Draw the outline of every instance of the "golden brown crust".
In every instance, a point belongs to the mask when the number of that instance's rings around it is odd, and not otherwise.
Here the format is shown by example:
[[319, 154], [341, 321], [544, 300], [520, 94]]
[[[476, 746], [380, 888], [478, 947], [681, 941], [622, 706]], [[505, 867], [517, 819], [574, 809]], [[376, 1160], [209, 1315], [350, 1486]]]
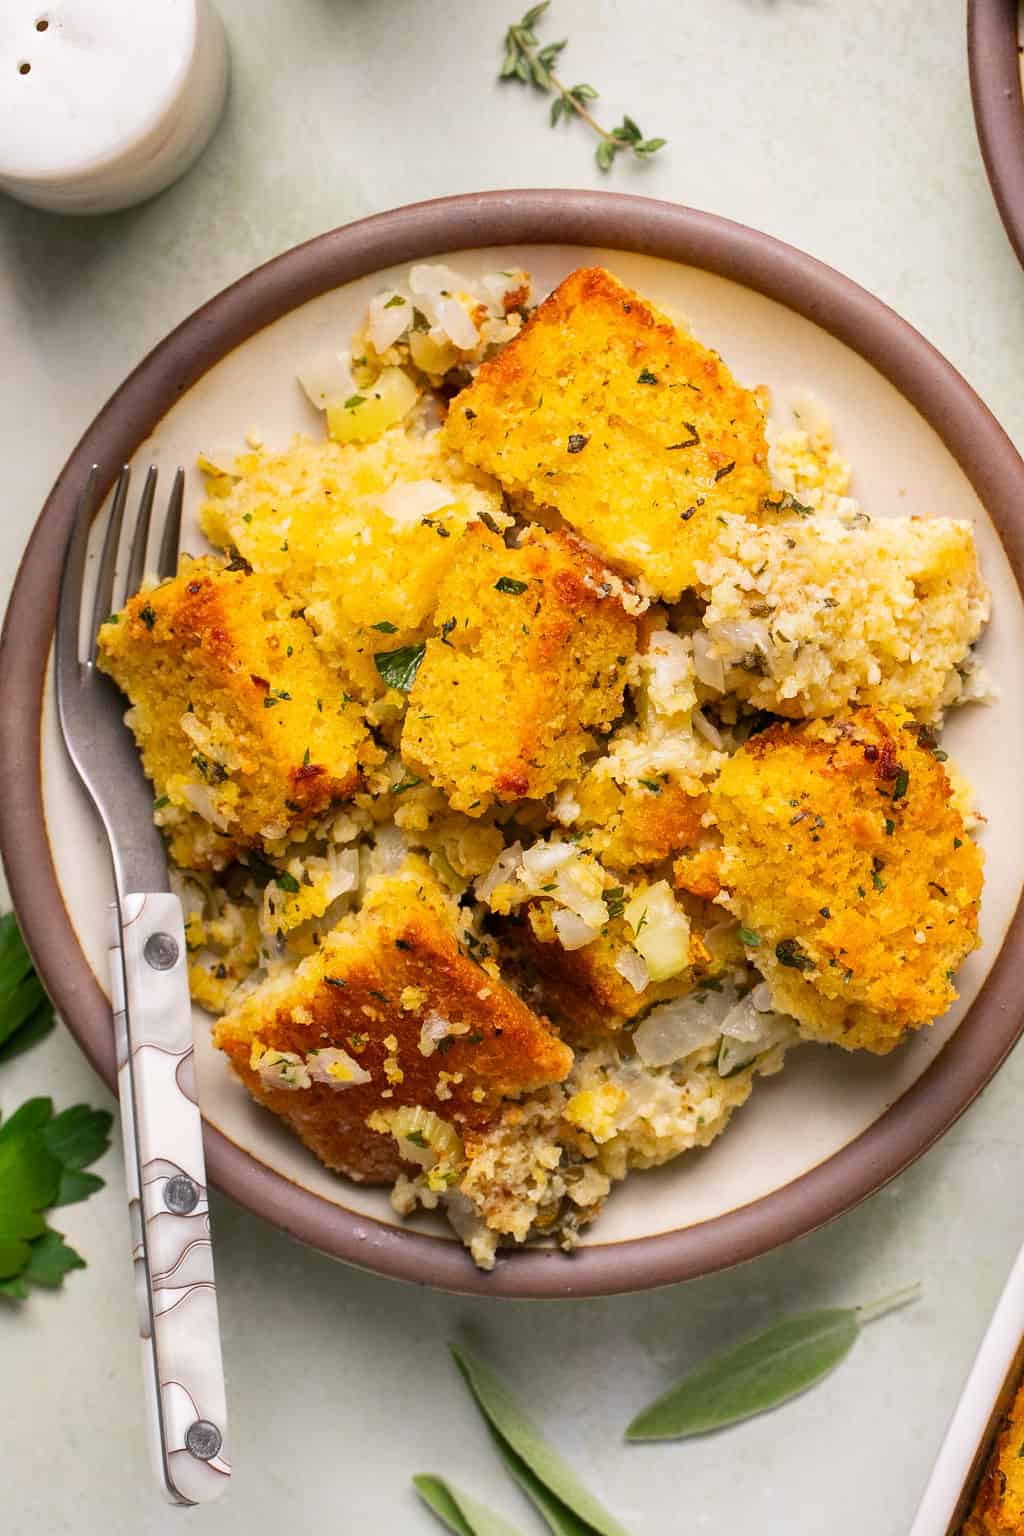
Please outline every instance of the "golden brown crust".
[[755, 736], [726, 764], [712, 791], [712, 810], [724, 841], [719, 872], [726, 904], [759, 939], [752, 956], [771, 984], [779, 1006], [794, 1014], [807, 1035], [882, 1054], [896, 1047], [906, 1030], [932, 1021], [956, 998], [952, 974], [978, 943], [977, 928], [982, 879], [982, 856], [967, 834], [946, 773], [926, 730], [906, 715], [862, 709], [842, 720], [775, 726]]
[[602, 268], [575, 270], [539, 307], [521, 333], [479, 371], [473, 383], [452, 402], [445, 430], [447, 443], [538, 508], [553, 508], [622, 570], [643, 577], [657, 593], [672, 599], [693, 582], [695, 569], [723, 512], [755, 516], [760, 498], [770, 490], [762, 405], [755, 395], [737, 385], [724, 363]]
[[[184, 560], [178, 576], [130, 599], [123, 613], [100, 630], [100, 661], [134, 705], [130, 721], [158, 797], [170, 806], [164, 818], [176, 862], [187, 867], [220, 867], [241, 848], [260, 848], [266, 837], [303, 826], [354, 791], [361, 780], [361, 760], [377, 756], [358, 707], [345, 699], [316, 649], [310, 628], [290, 610], [275, 581], [214, 559]], [[213, 808], [204, 825], [193, 812], [196, 790]]]
[[608, 728], [621, 711], [627, 664], [636, 644], [636, 623], [623, 609], [617, 580], [570, 532], [534, 530], [519, 548], [509, 548], [486, 528], [478, 524], [466, 530], [459, 563], [442, 586], [435, 621], [440, 634], [429, 641], [410, 698], [402, 738], [403, 756], [442, 789], [453, 807], [480, 816], [492, 802], [542, 797], [576, 772], [581, 754], [594, 745], [593, 730]]
[[[255, 1098], [281, 1116], [327, 1166], [370, 1181], [392, 1179], [400, 1166], [389, 1138], [367, 1128], [366, 1119], [374, 1110], [423, 1105], [461, 1129], [489, 1124], [501, 1099], [563, 1079], [571, 1069], [572, 1053], [514, 993], [472, 961], [456, 939], [435, 886], [427, 879], [405, 876], [384, 881], [356, 919], [346, 920], [326, 941], [319, 954], [303, 966], [285, 995], [275, 998], [262, 988], [216, 1025], [214, 1038]], [[300, 1055], [328, 1047], [346, 1050], [373, 1077], [370, 1083], [338, 1089], [320, 1083], [299, 1091], [267, 1086], [251, 1065], [253, 1043]], [[423, 1026], [437, 1017], [449, 1022], [454, 1030], [426, 1056], [421, 1049]]]
[[637, 867], [654, 864], [677, 855], [694, 844], [702, 833], [702, 816], [707, 807], [707, 795], [692, 794], [675, 781], [651, 780], [655, 788], [642, 784], [622, 788], [612, 779], [588, 774], [575, 792], [581, 809], [573, 824], [576, 830], [581, 831], [607, 867], [628, 872]]

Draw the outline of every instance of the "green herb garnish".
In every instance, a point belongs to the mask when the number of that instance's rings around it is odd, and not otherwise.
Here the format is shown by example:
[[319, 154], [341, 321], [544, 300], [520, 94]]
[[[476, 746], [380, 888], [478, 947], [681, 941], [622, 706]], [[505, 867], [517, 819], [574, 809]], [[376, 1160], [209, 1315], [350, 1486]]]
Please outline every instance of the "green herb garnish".
[[[490, 1425], [504, 1460], [514, 1458], [541, 1487], [545, 1496], [560, 1513], [561, 1525], [550, 1523], [553, 1530], [586, 1532], [590, 1536], [627, 1536], [623, 1528], [580, 1483], [568, 1465], [544, 1439], [497, 1375], [484, 1363], [451, 1345], [452, 1355], [478, 1406]], [[528, 1482], [523, 1479], [523, 1487], [530, 1493]]]
[[567, 451], [571, 454], [577, 454], [583, 450], [589, 441], [589, 436], [579, 433], [573, 433], [569, 435], [567, 443]]
[[280, 872], [274, 877], [276, 885], [281, 889], [291, 894], [295, 894], [299, 892], [300, 888], [298, 880], [294, 876], [287, 872]]
[[445, 1527], [457, 1536], [519, 1536], [518, 1531], [492, 1511], [439, 1476], [431, 1474], [419, 1474], [412, 1479], [418, 1495]]
[[663, 138], [645, 139], [634, 119], [624, 114], [621, 124], [610, 130], [601, 127], [588, 106], [600, 94], [587, 82], [567, 87], [555, 72], [555, 65], [566, 44], [564, 39], [541, 47], [534, 28], [548, 9], [550, 0], [544, 0], [529, 9], [518, 22], [509, 26], [504, 37], [505, 53], [499, 79], [531, 84], [540, 92], [556, 95], [550, 111], [550, 124], [555, 127], [562, 118], [580, 117], [600, 139], [595, 154], [601, 171], [607, 172], [620, 152], [625, 150], [642, 159], [649, 158], [668, 142]]
[[660, 781], [647, 779], [640, 779], [638, 782], [652, 793], [656, 794], [661, 793], [662, 785]]
[[647, 367], [643, 368], [638, 376], [637, 383], [645, 385], [654, 385], [658, 383], [658, 378]]
[[755, 931], [742, 927], [739, 930], [739, 938], [744, 945], [750, 947], [757, 947], [760, 943], [760, 936]]
[[786, 939], [776, 945], [776, 957], [782, 966], [803, 970], [813, 969], [814, 961], [804, 953], [796, 939]]
[[375, 653], [374, 660], [378, 673], [387, 686], [408, 693], [412, 686], [425, 653], [425, 642], [413, 645], [405, 646], [392, 651]]
[[682, 1438], [707, 1432], [755, 1416], [786, 1401], [817, 1383], [846, 1357], [864, 1325], [918, 1298], [920, 1287], [916, 1285], [865, 1308], [818, 1309], [779, 1322], [705, 1364], [637, 1415], [626, 1429], [626, 1438], [632, 1441]]
[[365, 403], [367, 397], [357, 393], [349, 397], [344, 402], [344, 408], [347, 410], [353, 410]]
[[407, 302], [401, 295], [395, 294], [382, 306], [386, 309], [403, 305]]
[[397, 626], [387, 620], [382, 620], [370, 626], [376, 630], [383, 633], [392, 634], [397, 632]]
[[896, 776], [892, 797], [893, 801], [900, 799], [906, 795], [909, 782], [909, 773], [907, 769], [900, 767]]
[[520, 595], [527, 590], [528, 583], [503, 575], [494, 585], [494, 589], [502, 593], [513, 595]]
[[152, 631], [156, 621], [156, 613], [147, 602], [139, 611], [139, 617], [148, 630]]
[[405, 1133], [404, 1139], [421, 1148], [427, 1148], [429, 1145], [423, 1132], [415, 1129], [414, 1131]]
[[50, 1098], [34, 1098], [25, 1103], [0, 1126], [0, 1295], [23, 1300], [30, 1284], [48, 1288], [58, 1287], [69, 1270], [85, 1267], [85, 1262], [44, 1219], [50, 1208], [82, 1201], [104, 1185], [102, 1179], [83, 1170], [107, 1151], [112, 1120], [110, 1113], [78, 1104], [55, 1116]]
[[36, 974], [13, 913], [9, 912], [0, 917], [0, 1062], [8, 1060], [42, 1039], [50, 1032], [55, 1022], [53, 1007]]
[[424, 782], [422, 778], [412, 776], [392, 786], [391, 793], [397, 795], [420, 785]]

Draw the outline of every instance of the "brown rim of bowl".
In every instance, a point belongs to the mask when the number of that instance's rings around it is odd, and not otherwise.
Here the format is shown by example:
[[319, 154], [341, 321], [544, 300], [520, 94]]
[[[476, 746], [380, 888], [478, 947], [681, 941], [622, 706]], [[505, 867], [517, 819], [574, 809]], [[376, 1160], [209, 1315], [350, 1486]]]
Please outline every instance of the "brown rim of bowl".
[[[520, 190], [449, 197], [377, 215], [311, 240], [262, 266], [213, 298], [155, 348], [104, 407], [63, 468], [33, 531], [16, 580], [0, 642], [0, 780], [0, 843], [15, 904], [33, 957], [55, 1004], [95, 1067], [112, 1087], [115, 1079], [110, 1007], [78, 945], [55, 876], [46, 834], [40, 771], [40, 725], [62, 550], [76, 495], [93, 461], [113, 470], [128, 460], [167, 410], [214, 362], [284, 313], [336, 286], [392, 265], [468, 248], [538, 244], [577, 245], [641, 253], [704, 269], [770, 297], [828, 330], [872, 364], [923, 414], [958, 461], [998, 529], [1019, 586], [1024, 587], [1024, 464], [1002, 429], [961, 376], [917, 332], [874, 297], [832, 269], [774, 239], [720, 217], [649, 199], [595, 191]], [[207, 1124], [206, 1149], [211, 1180], [243, 1205], [326, 1253], [382, 1274], [464, 1293], [513, 1297], [577, 1297], [629, 1292], [689, 1279], [749, 1260], [850, 1210], [918, 1158], [957, 1118], [1001, 1065], [1022, 1030], [1020, 992], [1014, 973], [1024, 942], [1024, 910], [1019, 906], [996, 961], [967, 1017], [918, 1082], [866, 1131], [814, 1169], [759, 1200], [689, 1228], [625, 1242], [588, 1245], [571, 1258], [547, 1249], [524, 1249], [501, 1257], [493, 1274], [480, 1274], [457, 1243], [346, 1212], [266, 1167]]]
[[1019, 0], [969, 0], [967, 28], [970, 83], [977, 133], [990, 185], [1005, 229], [1019, 260], [1024, 264], [1024, 109], [1019, 52]]

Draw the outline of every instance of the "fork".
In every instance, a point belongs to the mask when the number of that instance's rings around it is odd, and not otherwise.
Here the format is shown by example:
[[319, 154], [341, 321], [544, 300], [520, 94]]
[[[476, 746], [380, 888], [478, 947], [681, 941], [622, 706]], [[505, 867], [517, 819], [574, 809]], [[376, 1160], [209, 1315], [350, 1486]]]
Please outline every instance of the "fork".
[[[150, 1447], [159, 1484], [171, 1503], [192, 1505], [218, 1498], [229, 1481], [225, 1396], [200, 1115], [197, 1097], [182, 907], [169, 885], [166, 853], [154, 823], [152, 793], [123, 717], [126, 702], [114, 683], [97, 669], [97, 635], [103, 622], [144, 580], [158, 469], [150, 466], [134, 518], [127, 519], [128, 565], [120, 601], [115, 602], [115, 579], [131, 474], [126, 465], [116, 481], [89, 606], [86, 596], [90, 529], [100, 501], [101, 471], [93, 466], [77, 506], [67, 545], [57, 613], [55, 663], [58, 716], [67, 752], [105, 827], [113, 869], [116, 899], [112, 906], [111, 991], [139, 1329], [142, 1347]], [[185, 473], [178, 468], [162, 522], [156, 573], [163, 579], [176, 571]]]

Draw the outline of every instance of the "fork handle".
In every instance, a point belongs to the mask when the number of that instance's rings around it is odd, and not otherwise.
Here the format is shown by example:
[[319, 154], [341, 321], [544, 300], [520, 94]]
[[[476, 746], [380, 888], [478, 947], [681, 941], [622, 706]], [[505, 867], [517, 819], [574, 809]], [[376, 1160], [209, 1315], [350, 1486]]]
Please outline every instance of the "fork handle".
[[133, 1252], [135, 1287], [149, 1415], [150, 1447], [158, 1480], [167, 1499], [177, 1504], [199, 1504], [218, 1498], [229, 1481], [226, 1407], [200, 1115], [196, 1089], [183, 915], [179, 899], [171, 893], [124, 894], [114, 912], [114, 940], [110, 955], [121, 1114]]

